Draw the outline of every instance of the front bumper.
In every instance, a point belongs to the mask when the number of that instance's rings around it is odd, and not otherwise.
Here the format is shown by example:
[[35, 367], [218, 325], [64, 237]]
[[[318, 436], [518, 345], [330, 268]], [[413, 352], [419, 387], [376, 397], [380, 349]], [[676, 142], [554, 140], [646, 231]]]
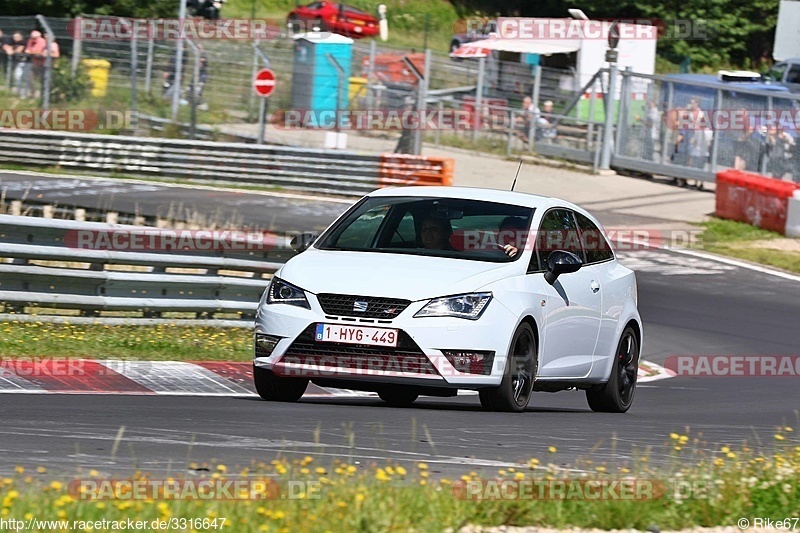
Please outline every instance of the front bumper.
[[[256, 340], [264, 334], [278, 340], [269, 354], [256, 343], [254, 363], [279, 375], [308, 378], [314, 380], [404, 384], [448, 388], [479, 388], [499, 385], [505, 369], [506, 356], [517, 318], [495, 298], [488, 306], [480, 318], [476, 321], [447, 317], [413, 317], [428, 301], [413, 302], [393, 320], [379, 320], [325, 315], [315, 295], [306, 293], [311, 309], [281, 304], [262, 304], [255, 325]], [[398, 329], [399, 340], [397, 348], [376, 347], [339, 343], [318, 342], [314, 338], [314, 327], [318, 323]], [[483, 374], [452, 364], [442, 350], [478, 352], [493, 355]]]

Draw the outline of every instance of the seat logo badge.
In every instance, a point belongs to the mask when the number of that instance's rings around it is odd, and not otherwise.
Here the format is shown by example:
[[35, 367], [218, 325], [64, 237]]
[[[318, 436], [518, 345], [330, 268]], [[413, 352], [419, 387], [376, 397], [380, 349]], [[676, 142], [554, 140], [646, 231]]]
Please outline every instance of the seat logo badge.
[[368, 303], [364, 301], [354, 301], [353, 307], [353, 311], [356, 312], [365, 312], [367, 311]]

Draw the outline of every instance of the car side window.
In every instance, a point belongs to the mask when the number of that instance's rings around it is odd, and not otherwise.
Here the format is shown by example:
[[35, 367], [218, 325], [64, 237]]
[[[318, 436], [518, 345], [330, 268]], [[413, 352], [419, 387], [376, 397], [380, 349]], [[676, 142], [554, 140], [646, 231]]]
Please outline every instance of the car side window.
[[786, 69], [787, 65], [779, 63], [773, 66], [769, 71], [767, 75], [768, 78], [774, 81], [782, 81], [783, 75]]
[[786, 83], [795, 83], [800, 84], [800, 64], [796, 64], [791, 67], [786, 77]]
[[539, 271], [546, 270], [547, 258], [552, 251], [561, 250], [573, 253], [585, 262], [585, 258], [581, 244], [577, 225], [572, 211], [565, 209], [550, 209], [544, 216], [536, 236], [536, 251], [534, 255], [538, 257]]
[[371, 246], [380, 227], [391, 206], [384, 205], [380, 205], [363, 213], [344, 230], [331, 244], [334, 246], [342, 248], [366, 248]]
[[397, 227], [391, 236], [389, 243], [389, 247], [415, 247], [416, 235], [414, 218], [411, 212], [407, 212], [400, 221]]
[[603, 233], [589, 218], [580, 213], [575, 212], [581, 236], [581, 242], [585, 252], [587, 264], [597, 263], [612, 259], [614, 256], [610, 246]]

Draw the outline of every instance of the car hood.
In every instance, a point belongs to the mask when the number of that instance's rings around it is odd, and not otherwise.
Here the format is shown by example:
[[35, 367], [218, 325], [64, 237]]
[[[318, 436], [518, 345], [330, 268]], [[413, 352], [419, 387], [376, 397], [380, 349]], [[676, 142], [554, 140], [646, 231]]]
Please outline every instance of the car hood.
[[410, 255], [364, 252], [326, 251], [312, 248], [286, 262], [277, 275], [286, 281], [314, 294], [328, 293], [408, 299], [413, 301], [448, 295], [473, 292], [492, 282], [510, 275], [520, 268], [520, 260], [510, 263], [499, 263]]

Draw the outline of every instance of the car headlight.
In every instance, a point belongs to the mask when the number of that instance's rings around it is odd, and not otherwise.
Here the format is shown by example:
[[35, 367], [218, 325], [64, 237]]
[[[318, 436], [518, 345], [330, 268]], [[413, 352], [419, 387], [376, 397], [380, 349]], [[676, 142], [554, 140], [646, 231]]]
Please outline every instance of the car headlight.
[[488, 305], [492, 298], [492, 293], [473, 293], [433, 299], [415, 314], [414, 317], [430, 317], [434, 316], [443, 317], [454, 317], [463, 318], [471, 320], [477, 320], [481, 315]]
[[267, 304], [277, 304], [281, 303], [310, 309], [310, 306], [303, 290], [277, 277], [273, 277], [267, 292]]

